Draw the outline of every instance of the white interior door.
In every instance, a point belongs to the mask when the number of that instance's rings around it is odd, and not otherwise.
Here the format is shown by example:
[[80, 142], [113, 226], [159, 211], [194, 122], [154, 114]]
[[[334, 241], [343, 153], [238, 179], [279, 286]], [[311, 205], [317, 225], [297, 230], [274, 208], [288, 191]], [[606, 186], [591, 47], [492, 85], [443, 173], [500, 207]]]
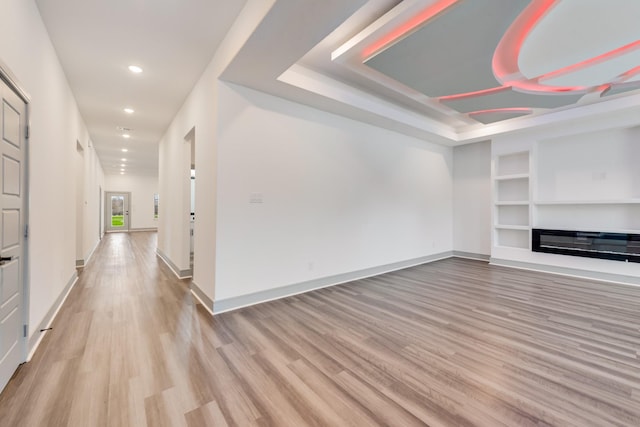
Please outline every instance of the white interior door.
[[105, 211], [105, 220], [106, 230], [111, 232], [114, 231], [129, 231], [130, 205], [130, 200], [129, 193], [115, 192], [106, 192]]
[[25, 207], [25, 162], [26, 140], [25, 136], [26, 126], [26, 105], [10, 88], [0, 81], [0, 93], [2, 100], [0, 107], [0, 132], [1, 136], [0, 149], [0, 309], [0, 391], [5, 386], [24, 357], [23, 312], [24, 308], [23, 297], [24, 290], [23, 283]]

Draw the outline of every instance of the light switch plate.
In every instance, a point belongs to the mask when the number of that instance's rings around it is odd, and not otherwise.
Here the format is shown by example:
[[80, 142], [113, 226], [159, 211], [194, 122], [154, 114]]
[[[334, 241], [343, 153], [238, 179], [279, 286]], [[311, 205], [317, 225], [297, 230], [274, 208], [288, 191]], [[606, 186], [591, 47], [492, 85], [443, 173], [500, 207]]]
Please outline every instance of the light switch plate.
[[250, 194], [249, 203], [252, 204], [259, 204], [263, 203], [263, 194], [261, 193], [252, 193]]

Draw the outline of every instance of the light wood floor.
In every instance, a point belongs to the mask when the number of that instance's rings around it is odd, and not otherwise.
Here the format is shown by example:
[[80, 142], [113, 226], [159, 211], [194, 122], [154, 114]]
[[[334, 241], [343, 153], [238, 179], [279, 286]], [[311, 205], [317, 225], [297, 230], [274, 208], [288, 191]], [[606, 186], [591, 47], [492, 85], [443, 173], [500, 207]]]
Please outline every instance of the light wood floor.
[[84, 271], [32, 361], [21, 367], [0, 397], [0, 425], [5, 426], [332, 426], [417, 425], [470, 426], [640, 426], [640, 289], [495, 267], [475, 261], [450, 259], [248, 308], [211, 318], [190, 296], [187, 281], [180, 281], [154, 256], [155, 233], [108, 234]]

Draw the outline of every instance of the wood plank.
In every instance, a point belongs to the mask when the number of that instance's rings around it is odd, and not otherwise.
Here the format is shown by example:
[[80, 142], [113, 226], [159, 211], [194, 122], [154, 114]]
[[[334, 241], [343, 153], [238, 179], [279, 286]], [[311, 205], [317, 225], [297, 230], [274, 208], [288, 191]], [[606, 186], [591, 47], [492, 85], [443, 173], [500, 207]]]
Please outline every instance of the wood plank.
[[421, 425], [444, 426], [640, 426], [640, 288], [498, 267], [477, 261], [453, 259], [439, 261], [218, 315], [213, 319], [190, 294], [188, 280], [179, 280], [155, 255], [156, 233], [109, 233], [100, 244], [30, 363], [22, 365], [0, 396], [0, 425], [17, 426], [51, 425], [60, 426], [322, 426]]

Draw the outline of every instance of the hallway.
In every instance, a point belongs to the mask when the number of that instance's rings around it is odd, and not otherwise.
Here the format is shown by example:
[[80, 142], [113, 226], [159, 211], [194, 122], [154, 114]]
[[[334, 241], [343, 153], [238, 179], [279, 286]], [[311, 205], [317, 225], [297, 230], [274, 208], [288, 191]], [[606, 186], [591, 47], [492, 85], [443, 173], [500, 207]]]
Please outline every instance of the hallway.
[[628, 426], [640, 424], [640, 389], [638, 352], [640, 348], [640, 288], [588, 281], [490, 266], [486, 263], [452, 258], [267, 303], [211, 317], [199, 303], [195, 305], [186, 280], [181, 281], [155, 256], [156, 236], [153, 232], [106, 234], [31, 361], [20, 368], [0, 397], [0, 426], [283, 426], [461, 425], [512, 426], [567, 425]]
[[[166, 421], [156, 422], [153, 417], [163, 415], [162, 396], [176, 394], [172, 402], [179, 406], [180, 399], [199, 402], [203, 396], [196, 383], [186, 384], [190, 379], [184, 361], [198, 356], [208, 343], [190, 340], [192, 334], [196, 335], [205, 315], [195, 310], [188, 289], [188, 281], [179, 281], [155, 255], [156, 232], [106, 234], [86, 268], [79, 274], [79, 279], [31, 361], [21, 367], [0, 397], [0, 424], [4, 426], [53, 426], [148, 425], [166, 425]], [[194, 360], [192, 366], [200, 363]]]

